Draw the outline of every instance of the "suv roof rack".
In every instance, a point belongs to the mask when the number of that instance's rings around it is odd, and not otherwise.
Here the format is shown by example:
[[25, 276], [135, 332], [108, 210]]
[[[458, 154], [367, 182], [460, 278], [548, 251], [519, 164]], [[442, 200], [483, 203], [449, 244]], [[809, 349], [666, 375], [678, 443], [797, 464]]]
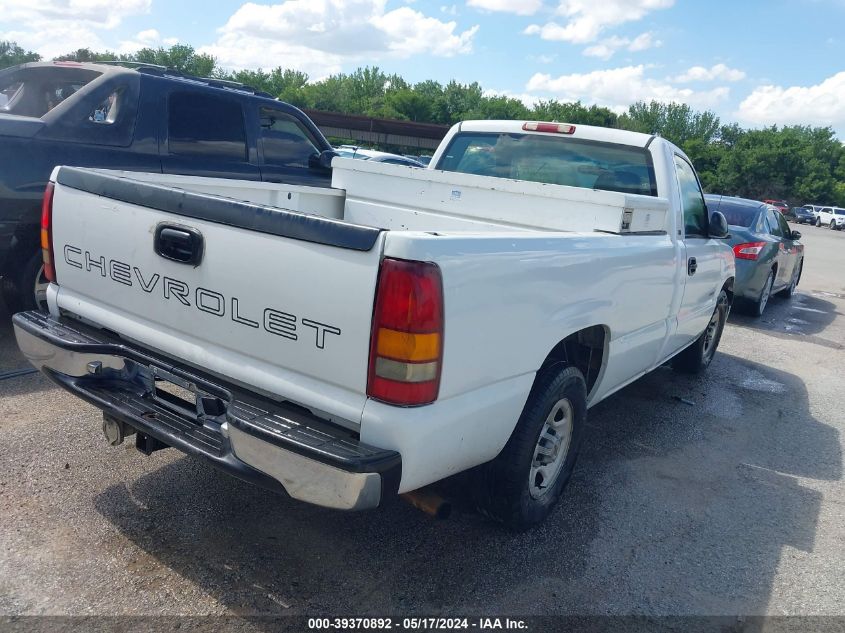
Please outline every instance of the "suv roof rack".
[[93, 63], [128, 67], [145, 74], [182, 79], [202, 83], [208, 86], [235, 90], [262, 97], [276, 99], [273, 95], [255, 88], [251, 86], [234, 81], [208, 77], [203, 77], [187, 74], [175, 69], [161, 65], [139, 62], [116, 60], [106, 60]]
[[118, 66], [125, 66], [131, 68], [138, 69], [146, 67], [163, 70], [167, 70], [166, 66], [147, 63], [145, 62], [126, 61], [120, 60], [104, 60], [102, 61], [91, 62], [93, 63]]

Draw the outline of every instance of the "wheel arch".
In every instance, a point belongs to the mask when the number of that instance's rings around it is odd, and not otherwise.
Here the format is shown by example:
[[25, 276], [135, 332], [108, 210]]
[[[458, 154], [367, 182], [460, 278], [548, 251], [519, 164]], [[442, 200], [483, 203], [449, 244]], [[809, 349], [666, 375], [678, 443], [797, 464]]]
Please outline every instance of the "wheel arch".
[[600, 383], [605, 371], [609, 353], [610, 329], [607, 325], [598, 324], [576, 330], [557, 342], [551, 349], [541, 364], [538, 371], [538, 375], [544, 370], [557, 365], [571, 366], [579, 369], [584, 376], [587, 388], [588, 397], [594, 393], [595, 389]]

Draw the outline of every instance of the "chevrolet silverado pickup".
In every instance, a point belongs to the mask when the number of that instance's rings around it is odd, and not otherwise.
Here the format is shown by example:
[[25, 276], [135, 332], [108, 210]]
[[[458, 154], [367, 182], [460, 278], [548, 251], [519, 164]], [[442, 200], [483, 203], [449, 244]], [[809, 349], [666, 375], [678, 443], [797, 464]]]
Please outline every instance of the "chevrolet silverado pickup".
[[557, 501], [575, 465], [589, 407], [669, 360], [680, 371], [699, 372], [712, 361], [733, 297], [734, 262], [724, 215], [708, 214], [696, 173], [686, 156], [666, 139], [631, 132], [557, 123], [478, 121], [454, 125], [426, 169], [334, 157], [331, 188], [65, 167], [55, 168], [44, 196], [41, 240], [47, 276], [49, 312], [27, 311], [14, 315], [15, 337], [28, 359], [56, 383], [104, 411], [103, 430], [112, 445], [132, 435], [142, 453], [170, 447], [206, 459], [226, 472], [308, 502], [339, 509], [375, 508], [390, 498], [467, 470], [481, 511], [517, 530], [540, 522]]

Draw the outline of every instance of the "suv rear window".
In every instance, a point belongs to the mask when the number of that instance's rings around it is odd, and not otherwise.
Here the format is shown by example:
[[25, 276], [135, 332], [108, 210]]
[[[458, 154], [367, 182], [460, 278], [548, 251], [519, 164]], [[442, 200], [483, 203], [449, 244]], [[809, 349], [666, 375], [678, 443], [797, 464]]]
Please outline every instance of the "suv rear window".
[[511, 133], [462, 132], [455, 136], [437, 167], [442, 170], [496, 177], [652, 196], [658, 195], [650, 152], [643, 148], [564, 137]]
[[189, 92], [175, 92], [169, 96], [168, 119], [168, 146], [170, 154], [202, 156], [246, 162], [248, 158], [243, 112], [240, 102], [212, 95]]
[[41, 117], [96, 78], [102, 73], [86, 69], [56, 66], [43, 66], [45, 67], [24, 68], [8, 73], [0, 73], [0, 112], [32, 117]]

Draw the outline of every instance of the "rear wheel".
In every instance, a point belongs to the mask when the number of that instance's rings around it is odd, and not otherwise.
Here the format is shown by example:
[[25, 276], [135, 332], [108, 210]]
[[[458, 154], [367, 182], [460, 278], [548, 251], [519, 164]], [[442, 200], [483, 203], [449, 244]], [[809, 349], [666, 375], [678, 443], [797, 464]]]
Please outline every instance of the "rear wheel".
[[4, 300], [10, 313], [33, 310], [47, 310], [46, 293], [49, 282], [44, 275], [44, 270], [41, 253], [39, 252], [32, 255], [18, 272], [14, 274], [4, 288]]
[[749, 312], [753, 316], [757, 318], [761, 317], [765, 310], [771, 295], [771, 293], [775, 278], [775, 274], [774, 269], [770, 271], [765, 283], [758, 298], [755, 302], [751, 303]]
[[790, 286], [778, 293], [778, 296], [785, 298], [790, 298], [794, 296], [797, 290], [797, 286], [800, 281], [803, 267], [803, 258], [795, 268], [790, 285]]
[[672, 366], [676, 371], [693, 374], [699, 373], [708, 367], [712, 360], [718, 347], [721, 337], [730, 309], [730, 305], [727, 292], [723, 289], [718, 296], [716, 306], [705, 330], [695, 342], [677, 355], [672, 360]]
[[515, 530], [523, 530], [539, 523], [547, 516], [559, 499], [574, 468], [586, 421], [586, 385], [582, 373], [576, 368], [569, 367], [564, 369], [552, 368], [541, 370], [511, 437], [502, 451], [494, 460], [476, 469], [474, 490], [479, 511]]

